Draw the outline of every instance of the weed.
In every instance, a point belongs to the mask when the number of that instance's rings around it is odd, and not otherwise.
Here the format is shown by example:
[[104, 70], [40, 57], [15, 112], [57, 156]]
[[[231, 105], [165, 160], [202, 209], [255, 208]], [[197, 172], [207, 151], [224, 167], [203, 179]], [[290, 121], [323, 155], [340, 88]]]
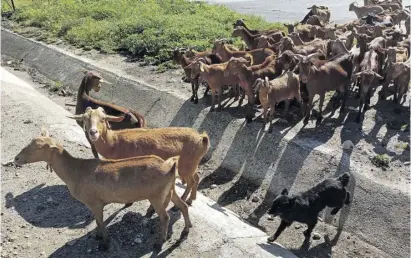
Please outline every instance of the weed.
[[375, 166], [385, 168], [389, 167], [389, 157], [385, 154], [379, 155], [381, 154], [374, 156], [371, 160], [372, 162]]
[[63, 83], [58, 81], [56, 82], [52, 85], [51, 86], [49, 89], [49, 91], [54, 92], [56, 92], [62, 88], [63, 84]]
[[395, 143], [395, 148], [405, 150], [409, 150], [410, 148], [409, 144], [404, 142], [400, 142], [396, 144]]
[[[148, 0], [144, 1], [126, 0], [115, 1], [107, 0], [99, 0], [77, 1], [70, 0], [50, 1], [38, 1], [16, 0], [17, 12], [10, 18], [21, 27], [36, 27], [45, 33], [40, 36], [41, 39], [53, 37], [58, 37], [64, 39], [71, 44], [80, 47], [94, 48], [106, 53], [111, 53], [119, 51], [126, 51], [133, 56], [143, 60], [143, 64], [157, 65], [165, 63], [159, 70], [172, 67], [166, 63], [171, 59], [172, 52], [168, 50], [178, 47], [192, 47], [199, 51], [211, 48], [214, 40], [221, 38], [230, 38], [233, 28], [233, 22], [240, 18], [246, 18], [248, 27], [261, 29], [278, 28], [286, 31], [281, 23], [270, 23], [257, 16], [240, 14], [224, 6], [184, 0]], [[240, 38], [233, 39], [234, 45], [240, 45]]]

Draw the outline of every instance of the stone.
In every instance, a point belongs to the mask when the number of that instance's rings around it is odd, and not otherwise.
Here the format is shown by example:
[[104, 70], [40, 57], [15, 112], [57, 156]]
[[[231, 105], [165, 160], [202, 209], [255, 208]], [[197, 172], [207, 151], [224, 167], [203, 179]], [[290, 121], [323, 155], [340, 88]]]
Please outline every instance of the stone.
[[215, 184], [213, 184], [209, 187], [212, 189], [218, 188], [217, 187], [217, 185]]
[[87, 253], [91, 253], [92, 251], [92, 249], [88, 249], [87, 252]]
[[302, 227], [301, 224], [296, 224], [295, 227], [295, 229], [300, 229]]
[[322, 239], [321, 238], [321, 237], [318, 233], [314, 233], [313, 235], [313, 239], [316, 240]]
[[274, 220], [274, 217], [273, 216], [269, 216], [268, 215], [267, 220], [272, 221]]
[[53, 202], [53, 198], [51, 197], [50, 196], [47, 200], [47, 203], [52, 203]]
[[139, 244], [141, 244], [143, 242], [141, 238], [137, 237], [134, 239], [134, 243]]
[[252, 202], [259, 202], [260, 200], [261, 199], [257, 196], [255, 196], [252, 198]]

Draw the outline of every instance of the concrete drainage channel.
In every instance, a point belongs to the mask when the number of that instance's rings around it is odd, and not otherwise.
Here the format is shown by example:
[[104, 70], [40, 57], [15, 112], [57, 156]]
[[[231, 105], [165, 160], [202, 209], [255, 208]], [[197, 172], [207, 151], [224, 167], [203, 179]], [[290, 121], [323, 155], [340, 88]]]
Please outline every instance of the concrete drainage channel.
[[[23, 58], [25, 63], [50, 79], [68, 85], [75, 93], [83, 74], [79, 71], [84, 68], [96, 70], [107, 80], [115, 84], [115, 91], [102, 91], [98, 94], [99, 98], [135, 109], [146, 116], [149, 127], [184, 126], [192, 127], [201, 131], [205, 130], [210, 135], [212, 147], [207, 155], [207, 168], [211, 173], [202, 176], [202, 180], [208, 180], [222, 171], [231, 171], [230, 179], [239, 178], [258, 186], [265, 186], [268, 190], [267, 198], [273, 194], [277, 194], [284, 188], [291, 188], [291, 192], [297, 192], [308, 188], [325, 177], [337, 175], [349, 170], [354, 178], [348, 187], [355, 194], [351, 209], [343, 209], [338, 221], [331, 222], [336, 226], [340, 223], [345, 223], [344, 230], [355, 233], [360, 232], [361, 239], [394, 257], [406, 257], [409, 252], [409, 235], [397, 234], [395, 228], [409, 229], [409, 189], [399, 189], [374, 181], [357, 169], [357, 165], [350, 161], [355, 150], [347, 152], [338, 147], [331, 146], [322, 138], [304, 136], [300, 132], [303, 123], [298, 123], [289, 128], [279, 125], [274, 128], [272, 136], [262, 132], [260, 123], [245, 124], [243, 117], [236, 117], [228, 112], [208, 113], [202, 105], [193, 105], [186, 96], [149, 85], [133, 76], [114, 67], [81, 57], [55, 47], [28, 39], [6, 30], [2, 30], [1, 43], [2, 54], [19, 60]], [[265, 211], [257, 209], [256, 214], [260, 218]], [[308, 134], [315, 134], [314, 130]], [[404, 214], [399, 216], [391, 214]]]

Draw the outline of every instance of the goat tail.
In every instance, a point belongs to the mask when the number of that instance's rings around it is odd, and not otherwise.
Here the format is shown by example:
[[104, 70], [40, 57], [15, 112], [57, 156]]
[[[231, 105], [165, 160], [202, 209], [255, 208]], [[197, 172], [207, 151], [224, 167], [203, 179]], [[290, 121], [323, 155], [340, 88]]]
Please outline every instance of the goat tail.
[[208, 148], [210, 144], [210, 140], [208, 135], [205, 131], [199, 136], [201, 137], [201, 141], [203, 145], [203, 147]]
[[131, 113], [135, 116], [138, 121], [139, 127], [142, 128], [146, 127], [146, 122], [144, 116], [137, 112], [133, 110], [130, 110], [130, 114]]
[[345, 173], [341, 175], [336, 179], [341, 182], [343, 187], [346, 187], [348, 185], [350, 178], [350, 174], [347, 172], [345, 172]]

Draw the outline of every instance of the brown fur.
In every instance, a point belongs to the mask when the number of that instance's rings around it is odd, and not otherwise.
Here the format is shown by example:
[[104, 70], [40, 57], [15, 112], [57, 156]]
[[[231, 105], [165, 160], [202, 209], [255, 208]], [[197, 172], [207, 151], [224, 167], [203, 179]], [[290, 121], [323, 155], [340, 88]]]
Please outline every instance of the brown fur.
[[[129, 120], [124, 120], [121, 122], [112, 124], [110, 123], [111, 128], [114, 130], [129, 128], [140, 128], [146, 126], [146, 122], [143, 116], [137, 112], [133, 110], [129, 109], [110, 103], [95, 99], [89, 96], [89, 92], [92, 90], [99, 92], [101, 87], [101, 83], [105, 81], [100, 74], [94, 71], [89, 71], [84, 69], [83, 72], [85, 74], [82, 80], [78, 91], [76, 107], [75, 114], [82, 114], [85, 110], [87, 106], [94, 108], [103, 107], [106, 113], [110, 115], [124, 116], [124, 115], [128, 114], [130, 118]], [[92, 152], [95, 158], [99, 158], [94, 146], [91, 143], [87, 136], [86, 138], [89, 142], [91, 146]], [[83, 121], [77, 121], [79, 126], [83, 127]]]
[[120, 118], [108, 116], [100, 109], [87, 109], [84, 115], [70, 117], [74, 119], [84, 120], [86, 125], [85, 127], [97, 150], [103, 157], [110, 159], [117, 159], [148, 155], [156, 155], [163, 159], [167, 159], [174, 156], [180, 156], [178, 167], [180, 177], [187, 182], [187, 187], [182, 197], [184, 202], [190, 192], [190, 197], [187, 203], [191, 204], [192, 201], [196, 199], [196, 193], [199, 181], [199, 177], [197, 173], [197, 168], [201, 160], [207, 152], [209, 148], [209, 138], [206, 133], [201, 134], [192, 128], [180, 127], [157, 128], [151, 129], [130, 129], [115, 131], [110, 130], [107, 126], [107, 121], [111, 121]]
[[276, 54], [270, 49], [266, 48], [262, 48], [249, 51], [230, 51], [227, 47], [225, 43], [220, 41], [214, 41], [213, 53], [218, 53], [221, 57], [224, 62], [226, 62], [232, 57], [242, 57], [247, 59], [251, 61], [250, 64], [253, 65], [260, 64], [264, 62], [266, 57]]
[[176, 167], [178, 163], [178, 157], [174, 157], [164, 160], [154, 155], [115, 160], [84, 159], [72, 157], [55, 139], [48, 136], [48, 132], [43, 131], [41, 135], [30, 142], [15, 158], [15, 163], [20, 165], [42, 161], [49, 163], [58, 176], [66, 183], [72, 196], [87, 206], [93, 212], [98, 228], [98, 235], [102, 237], [104, 247], [108, 249], [109, 241], [108, 235], [103, 220], [103, 209], [106, 204], [113, 203], [128, 203], [148, 199], [160, 217], [161, 225], [161, 243], [166, 241], [169, 219], [166, 209], [170, 199], [181, 209], [185, 220], [185, 233], [192, 226], [189, 218], [187, 205], [181, 200], [175, 192], [175, 180], [178, 175]]

